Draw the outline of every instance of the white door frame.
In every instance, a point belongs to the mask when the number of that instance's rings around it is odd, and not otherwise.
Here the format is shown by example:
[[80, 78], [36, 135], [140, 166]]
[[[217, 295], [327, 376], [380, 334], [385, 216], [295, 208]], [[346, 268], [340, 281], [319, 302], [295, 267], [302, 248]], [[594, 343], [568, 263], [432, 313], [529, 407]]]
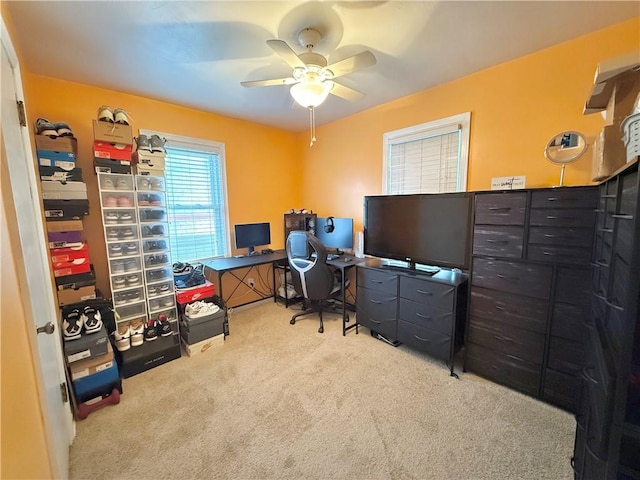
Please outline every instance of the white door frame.
[[[32, 219], [30, 227], [35, 230], [35, 238], [29, 238], [30, 251], [38, 251], [37, 258], [19, 259], [18, 263], [23, 269], [18, 272], [18, 281], [23, 291], [30, 293], [29, 298], [23, 298], [29, 341], [33, 355], [39, 400], [44, 426], [47, 447], [54, 478], [69, 478], [69, 447], [75, 435], [75, 425], [69, 404], [55, 397], [51, 384], [55, 386], [66, 381], [61, 341], [58, 324], [53, 335], [36, 335], [36, 328], [50, 321], [57, 323], [58, 310], [50, 282], [50, 271], [44, 234], [42, 206], [37, 194], [38, 190], [31, 146], [31, 140], [28, 127], [21, 127], [20, 131], [22, 139], [24, 165], [18, 165], [25, 169], [22, 175], [28, 184], [16, 186], [11, 178], [12, 189], [19, 187], [23, 192], [22, 201], [30, 194], [32, 198], [31, 205], [32, 211], [26, 216]], [[0, 13], [2, 47], [7, 53], [12, 69], [17, 100], [25, 102], [18, 58], [4, 21]], [[31, 292], [30, 286], [34, 283], [27, 278], [26, 268], [33, 267], [34, 261], [38, 263], [36, 270], [47, 274], [40, 279], [45, 285], [37, 285], [39, 293], [36, 299]], [[46, 318], [35, 318], [34, 312], [45, 312]], [[20, 236], [21, 244], [26, 247], [25, 239]], [[47, 358], [42, 358], [42, 352], [48, 352]], [[56, 365], [46, 365], [42, 362], [54, 362]], [[4, 132], [6, 119], [2, 118]], [[57, 401], [51, 403], [51, 397]], [[59, 386], [56, 393], [60, 394]]]

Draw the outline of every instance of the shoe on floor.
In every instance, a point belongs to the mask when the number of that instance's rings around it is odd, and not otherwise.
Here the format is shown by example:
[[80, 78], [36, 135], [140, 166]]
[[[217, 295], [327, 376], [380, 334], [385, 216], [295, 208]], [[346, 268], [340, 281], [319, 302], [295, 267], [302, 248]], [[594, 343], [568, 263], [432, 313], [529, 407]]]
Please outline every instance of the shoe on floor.
[[130, 341], [130, 337], [131, 333], [130, 330], [130, 326], [127, 322], [122, 324], [119, 324], [117, 330], [113, 333], [116, 346], [118, 351], [125, 351], [129, 349], [131, 345]]
[[97, 116], [97, 120], [107, 122], [111, 123], [115, 123], [114, 113], [111, 107], [103, 105], [98, 109]]
[[102, 328], [102, 323], [100, 311], [91, 306], [85, 306], [83, 310], [81, 315], [81, 319], [83, 323], [86, 334], [94, 333], [98, 331]]
[[82, 327], [82, 323], [80, 311], [78, 309], [74, 309], [65, 316], [63, 320], [63, 336], [65, 341], [68, 341], [78, 339], [81, 337]]

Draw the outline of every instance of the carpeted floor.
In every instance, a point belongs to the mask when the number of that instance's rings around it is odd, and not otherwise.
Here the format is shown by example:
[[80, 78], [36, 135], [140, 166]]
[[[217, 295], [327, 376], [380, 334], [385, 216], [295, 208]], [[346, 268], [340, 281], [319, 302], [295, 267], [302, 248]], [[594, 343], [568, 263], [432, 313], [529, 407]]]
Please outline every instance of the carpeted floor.
[[325, 322], [325, 334], [318, 334], [316, 317], [306, 317], [293, 326], [288, 323], [293, 311], [268, 301], [230, 313], [230, 335], [225, 342], [193, 358], [184, 357], [125, 380], [121, 404], [102, 409], [77, 424], [77, 436], [71, 448], [70, 475], [72, 479], [413, 479], [540, 479], [559, 480], [573, 478], [570, 463], [575, 425], [572, 415], [462, 371], [458, 380], [450, 376], [445, 365], [402, 346], [397, 349], [371, 337], [365, 327], [342, 338], [340, 317], [331, 314]]

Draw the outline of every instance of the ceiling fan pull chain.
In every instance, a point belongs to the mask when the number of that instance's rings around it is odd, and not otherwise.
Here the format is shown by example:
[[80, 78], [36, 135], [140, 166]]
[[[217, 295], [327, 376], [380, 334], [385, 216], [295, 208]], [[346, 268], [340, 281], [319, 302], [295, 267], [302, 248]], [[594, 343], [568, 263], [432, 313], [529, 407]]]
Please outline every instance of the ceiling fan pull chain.
[[309, 106], [310, 114], [310, 120], [311, 134], [310, 147], [312, 147], [316, 140], [315, 133], [315, 121], [314, 108], [312, 105], [310, 108]]

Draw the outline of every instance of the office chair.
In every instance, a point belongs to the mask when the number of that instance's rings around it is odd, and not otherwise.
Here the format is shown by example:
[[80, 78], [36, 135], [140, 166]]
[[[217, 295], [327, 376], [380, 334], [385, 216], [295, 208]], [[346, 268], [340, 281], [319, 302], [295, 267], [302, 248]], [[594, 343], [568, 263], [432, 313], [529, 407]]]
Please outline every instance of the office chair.
[[340, 293], [341, 283], [327, 263], [327, 251], [323, 244], [313, 235], [305, 231], [291, 231], [287, 238], [286, 249], [293, 285], [297, 293], [303, 296], [306, 308], [301, 312], [294, 314], [289, 323], [294, 325], [298, 317], [314, 312], [318, 313], [320, 321], [318, 332], [323, 334], [323, 311], [327, 310], [330, 305], [328, 300], [333, 299]]

